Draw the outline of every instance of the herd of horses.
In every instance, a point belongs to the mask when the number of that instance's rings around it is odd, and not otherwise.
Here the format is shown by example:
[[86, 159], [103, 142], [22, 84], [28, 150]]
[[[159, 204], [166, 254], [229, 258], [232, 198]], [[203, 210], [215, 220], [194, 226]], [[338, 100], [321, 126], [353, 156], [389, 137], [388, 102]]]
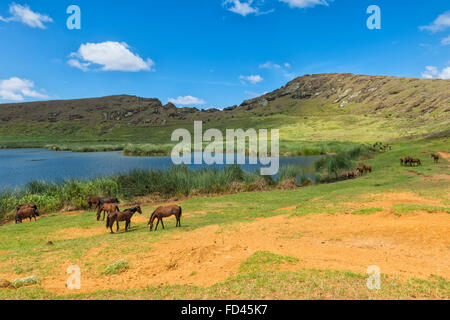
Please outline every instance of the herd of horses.
[[367, 173], [372, 173], [372, 167], [362, 163], [358, 168], [357, 166], [356, 170], [347, 172], [344, 176], [344, 177], [348, 179], [352, 179], [358, 177], [358, 176], [362, 176]]
[[[422, 161], [420, 159], [416, 159], [409, 156], [408, 157], [400, 159], [400, 162], [401, 166], [420, 166], [422, 165]], [[439, 163], [440, 157], [440, 155], [438, 154], [434, 154], [434, 153], [429, 156], [433, 159], [434, 159], [435, 164]]]
[[[97, 210], [97, 221], [100, 221], [102, 212], [104, 222], [106, 216], [106, 228], [110, 228], [112, 234], [114, 233], [113, 228], [114, 223], [116, 223], [116, 233], [119, 229], [119, 222], [125, 222], [125, 231], [129, 230], [132, 217], [137, 213], [142, 214], [142, 208], [138, 206], [120, 211], [119, 205], [120, 201], [114, 197], [104, 198], [106, 197], [96, 197], [90, 196], [87, 200], [88, 205], [91, 210], [94, 206]], [[149, 230], [153, 232], [154, 221], [157, 220], [155, 232], [161, 222], [163, 229], [165, 229], [163, 219], [168, 217], [175, 216], [176, 220], [176, 227], [181, 227], [182, 207], [175, 205], [170, 206], [160, 206], [151, 214], [148, 224]], [[23, 220], [28, 219], [36, 221], [40, 214], [36, 205], [32, 203], [25, 205], [20, 205], [16, 206], [15, 224], [22, 223]], [[350, 171], [343, 175], [343, 179], [352, 179], [372, 172], [372, 167], [362, 163], [354, 171]], [[399, 160], [402, 166], [421, 166], [423, 162], [419, 159], [408, 156]], [[391, 145], [383, 145], [378, 143], [373, 146], [384, 150], [391, 149]], [[439, 163], [440, 155], [432, 153], [431, 156], [436, 164]]]
[[[136, 213], [143, 214], [142, 210], [140, 206], [138, 206], [120, 211], [118, 204], [121, 202], [116, 198], [91, 197], [88, 198], [87, 202], [90, 209], [94, 207], [97, 209], [97, 221], [100, 221], [102, 212], [103, 214], [103, 222], [106, 216], [106, 228], [110, 228], [111, 233], [114, 233], [113, 228], [115, 222], [116, 224], [116, 233], [119, 229], [119, 222], [125, 222], [125, 231], [128, 231], [130, 227], [132, 218]], [[160, 222], [162, 225], [163, 229], [165, 229], [163, 219], [168, 217], [175, 216], [176, 220], [176, 227], [181, 227], [182, 207], [175, 205], [169, 206], [160, 206], [151, 214], [148, 224], [149, 230], [153, 231], [154, 222], [157, 220], [155, 231], [157, 231]], [[38, 208], [34, 203], [24, 205], [18, 205], [16, 208], [15, 224], [22, 223], [23, 219], [37, 220], [36, 217], [40, 216]]]
[[[114, 233], [113, 228], [115, 222], [116, 224], [116, 233], [119, 229], [119, 222], [125, 222], [125, 231], [128, 231], [130, 226], [132, 217], [137, 213], [142, 214], [142, 210], [140, 206], [138, 206], [120, 211], [119, 205], [120, 201], [116, 198], [108, 198], [94, 197], [90, 196], [87, 201], [90, 208], [94, 206], [97, 210], [97, 221], [99, 221], [103, 212], [103, 222], [106, 215], [106, 228], [110, 228], [111, 233]], [[170, 206], [160, 206], [153, 212], [148, 223], [149, 230], [153, 231], [154, 220], [157, 220], [155, 231], [157, 231], [160, 221], [164, 230], [165, 228], [162, 218], [167, 218], [173, 216], [176, 218], [176, 227], [181, 227], [182, 207], [175, 205]]]

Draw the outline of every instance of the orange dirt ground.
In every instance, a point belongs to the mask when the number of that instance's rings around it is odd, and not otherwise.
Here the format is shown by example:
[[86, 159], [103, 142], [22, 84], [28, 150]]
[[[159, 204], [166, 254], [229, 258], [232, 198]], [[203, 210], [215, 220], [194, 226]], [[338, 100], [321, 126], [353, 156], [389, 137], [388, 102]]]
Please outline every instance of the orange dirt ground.
[[[151, 248], [144, 250], [137, 250], [138, 253], [118, 255], [115, 260], [123, 258], [129, 261], [131, 268], [120, 275], [102, 275], [96, 270], [82, 272], [82, 292], [89, 292], [101, 289], [121, 289], [142, 288], [153, 285], [170, 284], [190, 284], [200, 286], [208, 286], [220, 282], [237, 273], [240, 264], [257, 251], [265, 250], [278, 254], [297, 257], [299, 261], [282, 269], [296, 270], [302, 268], [311, 268], [335, 270], [346, 270], [364, 274], [368, 266], [375, 265], [380, 267], [382, 273], [402, 279], [416, 278], [427, 279], [433, 274], [450, 280], [450, 215], [444, 212], [432, 214], [420, 211], [397, 216], [392, 213], [392, 205], [399, 203], [408, 203], [443, 206], [440, 202], [423, 198], [412, 193], [371, 195], [371, 201], [365, 204], [352, 204], [351, 208], [383, 208], [382, 212], [358, 216], [342, 213], [334, 215], [321, 214], [299, 217], [279, 216], [223, 227], [216, 225], [209, 226], [186, 233], [180, 229], [157, 242], [152, 244], [132, 243], [137, 247], [144, 245]], [[68, 275], [64, 274], [67, 267], [77, 261], [65, 262], [59, 261], [61, 272], [43, 280], [42, 284], [47, 290], [57, 293], [70, 293], [64, 286]], [[104, 262], [106, 257], [101, 253], [102, 244], [91, 250], [80, 262]], [[80, 237], [88, 235], [82, 232], [70, 230]], [[281, 208], [288, 214], [296, 208]], [[145, 222], [144, 217], [138, 216], [135, 222]], [[97, 232], [105, 232], [103, 227], [99, 227]], [[171, 228], [174, 220], [165, 225]], [[96, 230], [92, 230], [91, 235], [95, 235]]]

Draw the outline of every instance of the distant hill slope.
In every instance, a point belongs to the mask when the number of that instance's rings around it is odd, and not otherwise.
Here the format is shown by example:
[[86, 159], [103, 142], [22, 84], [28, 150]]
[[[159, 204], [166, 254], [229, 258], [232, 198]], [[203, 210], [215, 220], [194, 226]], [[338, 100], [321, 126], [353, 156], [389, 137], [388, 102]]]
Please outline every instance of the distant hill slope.
[[[54, 135], [64, 137], [91, 137], [94, 141], [98, 135], [106, 139], [127, 140], [132, 136], [131, 131], [126, 129], [132, 127], [140, 132], [141, 136], [146, 132], [148, 136], [154, 136], [155, 128], [170, 128], [178, 126], [191, 127], [194, 120], [203, 120], [208, 126], [227, 127], [252, 127], [256, 126], [285, 127], [284, 138], [308, 137], [302, 126], [318, 126], [317, 130], [329, 131], [330, 127], [322, 124], [326, 123], [347, 128], [346, 121], [356, 126], [373, 126], [373, 120], [380, 124], [372, 130], [382, 130], [385, 126], [392, 131], [403, 131], [397, 135], [419, 134], [426, 132], [436, 132], [449, 129], [450, 111], [450, 80], [405, 78], [386, 76], [373, 76], [346, 74], [317, 74], [296, 78], [281, 88], [257, 98], [245, 101], [239, 106], [234, 106], [221, 110], [213, 109], [200, 111], [194, 108], [177, 108], [171, 103], [164, 105], [157, 99], [149, 99], [123, 95], [89, 99], [6, 104], [0, 106], [0, 140], [15, 140], [14, 136], [29, 137]], [[316, 122], [320, 117], [322, 125]], [[342, 138], [337, 134], [336, 139]]]

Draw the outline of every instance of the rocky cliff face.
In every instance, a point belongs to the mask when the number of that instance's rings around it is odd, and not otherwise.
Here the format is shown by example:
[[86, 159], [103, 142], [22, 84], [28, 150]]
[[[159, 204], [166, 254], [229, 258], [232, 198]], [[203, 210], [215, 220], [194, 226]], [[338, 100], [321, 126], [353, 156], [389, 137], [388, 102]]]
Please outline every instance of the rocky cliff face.
[[[308, 100], [317, 102], [317, 107], [325, 107], [341, 112], [353, 112], [369, 114], [387, 112], [403, 116], [418, 116], [435, 112], [449, 113], [450, 109], [450, 80], [435, 79], [431, 80], [382, 76], [370, 76], [347, 74], [320, 74], [316, 75], [310, 75], [295, 79], [283, 87], [261, 97], [245, 101], [240, 106], [248, 110], [264, 108], [281, 101], [282, 97], [284, 105], [294, 105], [300, 108], [302, 103]], [[308, 111], [314, 113], [314, 109]]]
[[88, 99], [8, 104], [0, 105], [0, 127], [23, 121], [40, 123], [73, 122], [82, 125], [109, 124], [113, 126], [117, 124], [133, 126], [162, 126], [174, 122], [199, 120], [208, 121], [220, 118], [233, 118], [272, 115], [278, 113], [301, 115], [312, 115], [318, 112], [372, 114], [384, 116], [415, 117], [430, 115], [442, 117], [450, 117], [450, 80], [430, 80], [381, 76], [371, 76], [347, 74], [319, 74], [309, 75], [295, 79], [279, 89], [260, 97], [245, 101], [239, 106], [228, 107], [221, 111], [216, 109], [200, 110], [193, 108], [178, 108], [171, 103], [164, 105], [157, 99], [149, 99], [125, 95]]

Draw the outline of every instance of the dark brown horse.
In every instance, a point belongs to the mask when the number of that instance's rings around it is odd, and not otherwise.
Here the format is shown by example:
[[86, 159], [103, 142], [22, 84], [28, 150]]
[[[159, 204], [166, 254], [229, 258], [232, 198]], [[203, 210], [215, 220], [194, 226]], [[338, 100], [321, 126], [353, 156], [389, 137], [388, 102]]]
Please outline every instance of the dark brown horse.
[[89, 208], [91, 209], [94, 204], [96, 208], [97, 207], [99, 206], [99, 199], [98, 197], [90, 196], [89, 196], [87, 201], [88, 203]]
[[159, 224], [160, 221], [164, 230], [165, 229], [163, 221], [163, 218], [165, 218], [169, 217], [173, 215], [175, 216], [177, 221], [176, 226], [177, 227], [181, 227], [181, 223], [182, 209], [180, 206], [174, 205], [173, 206], [163, 207], [158, 207], [152, 214], [148, 223], [150, 231], [154, 230], [153, 229], [153, 224], [155, 219], [158, 219], [155, 230], [156, 231]]
[[431, 158], [433, 158], [435, 163], [437, 164], [438, 163], [440, 159], [440, 155], [438, 154], [431, 154]]
[[128, 230], [130, 226], [133, 215], [137, 212], [141, 214], [142, 214], [142, 211], [140, 206], [138, 206], [133, 208], [124, 210], [123, 212], [114, 212], [108, 213], [106, 225], [106, 228], [110, 227], [111, 233], [114, 233], [112, 228], [114, 224], [115, 221], [117, 225], [116, 231], [120, 230], [119, 229], [119, 222], [126, 221], [125, 231], [129, 231]]
[[411, 159], [409, 162], [412, 167], [414, 165], [421, 166], [422, 164], [420, 159]]
[[409, 157], [407, 157], [403, 159], [401, 159], [401, 165], [404, 165], [405, 166], [409, 164], [410, 165], [412, 165], [411, 161], [414, 159], [412, 158], [408, 156]]
[[372, 167], [364, 164], [363, 167], [363, 171], [365, 172], [372, 173]]
[[15, 223], [22, 223], [22, 220], [25, 219], [29, 218], [31, 223], [33, 217], [36, 222], [36, 217], [39, 217], [40, 215], [38, 211], [37, 206], [33, 204], [28, 204], [30, 205], [22, 205], [17, 207], [15, 219]]
[[121, 202], [117, 199], [119, 198], [113, 197], [106, 197], [102, 198], [98, 198], [99, 200], [99, 205], [102, 205], [108, 203], [114, 203], [118, 204]]
[[113, 212], [120, 212], [120, 210], [117, 204], [113, 203], [105, 203], [98, 208], [97, 215], [97, 221], [99, 221], [101, 216], [102, 211], [103, 213], [103, 217], [102, 221], [106, 220], [105, 219], [105, 214]]

